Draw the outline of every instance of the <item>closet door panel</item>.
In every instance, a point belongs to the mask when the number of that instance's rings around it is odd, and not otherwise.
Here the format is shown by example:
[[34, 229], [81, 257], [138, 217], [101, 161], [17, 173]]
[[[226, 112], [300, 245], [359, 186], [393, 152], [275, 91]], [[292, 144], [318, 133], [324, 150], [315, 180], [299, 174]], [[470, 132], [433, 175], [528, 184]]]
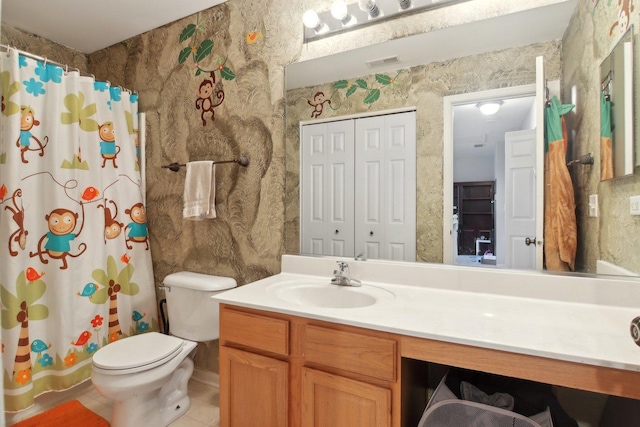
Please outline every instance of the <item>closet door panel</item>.
[[375, 116], [356, 120], [356, 135], [355, 192], [356, 196], [355, 205], [355, 238], [356, 246], [354, 250], [358, 253], [364, 252], [368, 258], [385, 258], [384, 249], [385, 233], [384, 226], [387, 200], [385, 196], [384, 167], [384, 120], [382, 116]]
[[328, 255], [354, 257], [354, 176], [353, 172], [354, 154], [354, 120], [341, 121], [328, 123], [327, 128], [329, 144], [329, 149], [327, 165], [330, 170], [326, 184], [329, 193], [326, 197], [328, 220], [327, 239], [330, 243]]
[[301, 209], [301, 252], [321, 255], [354, 256], [353, 178], [354, 147], [353, 120], [346, 120], [337, 122], [306, 125], [302, 127], [301, 159], [302, 171], [300, 179]]
[[303, 126], [301, 138], [301, 172], [300, 177], [301, 201], [301, 249], [302, 253], [322, 255], [327, 253], [328, 245], [326, 241], [327, 229], [326, 216], [327, 210], [325, 200], [325, 190], [327, 155], [327, 145], [328, 137], [326, 124]]
[[388, 198], [385, 228], [387, 259], [411, 261], [416, 261], [416, 138], [416, 124], [415, 111], [385, 116], [386, 147], [384, 158], [386, 162], [384, 180], [387, 184], [386, 194]]

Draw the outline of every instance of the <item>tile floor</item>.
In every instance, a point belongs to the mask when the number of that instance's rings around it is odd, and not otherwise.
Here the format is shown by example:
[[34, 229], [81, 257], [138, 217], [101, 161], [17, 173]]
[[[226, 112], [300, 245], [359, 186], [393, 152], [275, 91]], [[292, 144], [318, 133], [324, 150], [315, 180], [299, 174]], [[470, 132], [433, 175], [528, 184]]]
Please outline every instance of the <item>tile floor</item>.
[[[205, 384], [192, 378], [189, 383], [189, 395], [191, 398], [191, 406], [188, 412], [169, 426], [171, 427], [219, 427], [219, 390], [217, 387]], [[108, 421], [111, 421], [111, 411], [112, 403], [107, 399], [98, 393], [89, 382], [79, 385], [76, 391], [80, 394], [76, 397], [83, 405], [104, 418]], [[8, 426], [20, 420], [7, 418]]]

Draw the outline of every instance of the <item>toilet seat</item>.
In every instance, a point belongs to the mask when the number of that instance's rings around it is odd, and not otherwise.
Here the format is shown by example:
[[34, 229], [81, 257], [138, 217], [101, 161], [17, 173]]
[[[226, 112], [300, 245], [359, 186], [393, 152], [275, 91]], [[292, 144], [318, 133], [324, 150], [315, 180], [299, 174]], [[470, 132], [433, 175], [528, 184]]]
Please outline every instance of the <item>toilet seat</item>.
[[184, 344], [184, 340], [176, 337], [155, 332], [151, 332], [122, 339], [106, 346], [97, 351], [93, 357], [93, 366], [105, 374], [114, 375], [123, 375], [148, 370], [167, 362], [179, 354]]

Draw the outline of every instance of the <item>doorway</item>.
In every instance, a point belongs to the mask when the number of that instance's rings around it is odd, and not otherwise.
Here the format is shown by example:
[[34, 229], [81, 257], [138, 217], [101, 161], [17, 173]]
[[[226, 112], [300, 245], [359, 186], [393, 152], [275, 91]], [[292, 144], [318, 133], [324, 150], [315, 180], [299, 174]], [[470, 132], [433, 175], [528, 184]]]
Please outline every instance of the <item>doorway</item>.
[[[445, 252], [444, 261], [452, 264], [491, 267], [508, 267], [510, 263], [508, 252], [508, 240], [507, 220], [508, 214], [506, 192], [510, 178], [505, 168], [505, 141], [509, 133], [536, 128], [535, 85], [529, 85], [453, 96], [445, 98], [445, 194], [445, 230], [443, 246], [449, 253]], [[489, 115], [483, 114], [477, 106], [488, 101], [499, 101], [498, 111]], [[451, 232], [446, 234], [447, 216], [450, 216]], [[535, 206], [535, 193], [531, 202]]]

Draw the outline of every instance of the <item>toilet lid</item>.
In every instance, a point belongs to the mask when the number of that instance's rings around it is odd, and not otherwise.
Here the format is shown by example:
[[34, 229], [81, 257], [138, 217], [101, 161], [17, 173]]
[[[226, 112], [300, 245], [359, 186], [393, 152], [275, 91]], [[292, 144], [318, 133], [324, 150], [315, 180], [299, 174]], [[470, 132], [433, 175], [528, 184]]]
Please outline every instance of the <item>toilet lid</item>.
[[142, 367], [146, 365], [154, 365], [149, 368], [160, 364], [176, 356], [180, 351], [184, 342], [182, 339], [172, 336], [162, 334], [155, 332], [152, 332], [123, 339], [110, 344], [102, 348], [93, 355], [93, 365], [99, 368], [107, 370], [126, 370]]

